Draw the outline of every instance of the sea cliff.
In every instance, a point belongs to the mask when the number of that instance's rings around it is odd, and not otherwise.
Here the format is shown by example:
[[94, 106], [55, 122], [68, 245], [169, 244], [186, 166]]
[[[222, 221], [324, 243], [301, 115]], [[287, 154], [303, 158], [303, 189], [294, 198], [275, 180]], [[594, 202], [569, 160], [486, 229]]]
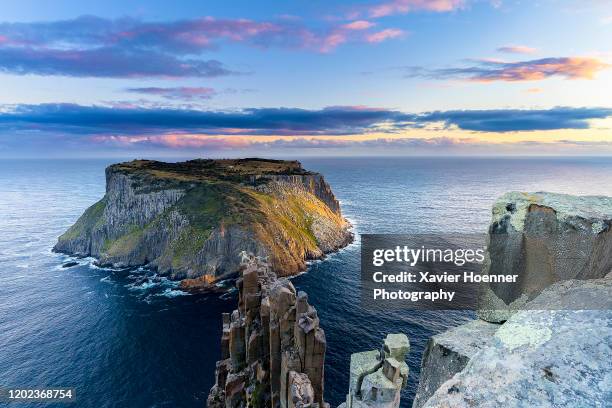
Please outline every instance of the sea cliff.
[[338, 202], [322, 175], [305, 170], [299, 162], [257, 159], [222, 160], [195, 160], [177, 163], [139, 160], [111, 165], [106, 170], [106, 193], [102, 199], [86, 210], [73, 226], [60, 236], [53, 250], [67, 254], [96, 257], [101, 264], [117, 266], [146, 265], [174, 279], [183, 279], [183, 287], [199, 287], [238, 271], [241, 251], [268, 258], [273, 271], [280, 276], [292, 275], [304, 270], [307, 259], [316, 259], [349, 243], [352, 239], [348, 223], [342, 216]]

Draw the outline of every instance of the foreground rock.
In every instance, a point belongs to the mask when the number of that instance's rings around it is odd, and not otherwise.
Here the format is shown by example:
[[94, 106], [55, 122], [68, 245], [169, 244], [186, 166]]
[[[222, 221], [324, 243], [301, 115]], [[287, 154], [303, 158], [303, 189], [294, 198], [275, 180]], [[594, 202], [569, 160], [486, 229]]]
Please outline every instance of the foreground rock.
[[480, 300], [478, 317], [491, 322], [502, 322], [509, 318], [515, 311], [523, 308], [527, 302], [535, 298], [543, 289], [556, 282], [572, 279], [592, 279], [604, 277], [612, 268], [612, 197], [583, 196], [583, 197], [549, 193], [522, 193], [514, 192], [505, 194], [494, 204], [492, 221], [489, 231], [488, 254], [484, 267], [484, 273], [494, 275], [519, 274], [518, 283], [514, 284], [501, 283], [484, 285]]
[[581, 197], [544, 193], [508, 193], [498, 200], [493, 209], [493, 221], [489, 230], [489, 246], [484, 273], [495, 274], [519, 273], [519, 285], [485, 285], [479, 317], [494, 323], [479, 320], [468, 323], [433, 337], [424, 355], [419, 385], [413, 408], [511, 407], [606, 407], [612, 400], [612, 274], [612, 234], [611, 229], [612, 199], [605, 197]]
[[207, 401], [209, 407], [280, 407], [284, 408], [303, 407], [323, 407], [329, 405], [324, 403], [324, 365], [326, 342], [324, 331], [320, 327], [316, 310], [309, 305], [307, 295], [303, 292], [297, 292], [290, 281], [284, 278], [277, 278], [267, 263], [256, 257], [245, 257], [242, 276], [237, 283], [240, 292], [238, 309], [223, 316], [223, 335], [221, 340], [222, 360], [217, 362], [216, 379]]
[[268, 258], [274, 271], [281, 276], [294, 274], [304, 269], [306, 260], [320, 257], [345, 245], [352, 240], [348, 224], [341, 215], [339, 205], [330, 188], [321, 175], [303, 169], [299, 162], [255, 159], [237, 160], [195, 160], [179, 163], [169, 163], [141, 160], [111, 165], [106, 170], [106, 194], [100, 201], [89, 208], [69, 230], [60, 237], [54, 249], [67, 254], [94, 256], [103, 264], [122, 266], [148, 265], [175, 279], [184, 279], [183, 287], [206, 285], [222, 276], [235, 273], [239, 266], [239, 252], [244, 251]]
[[421, 408], [439, 387], [445, 382], [464, 369], [470, 360], [479, 352], [491, 344], [495, 332], [499, 329], [500, 325], [479, 320], [475, 320], [431, 337], [428, 342], [422, 358], [421, 372], [418, 387], [413, 404], [413, 408]]
[[406, 386], [409, 372], [405, 359], [410, 349], [409, 340], [405, 334], [389, 334], [384, 341], [382, 349], [352, 354], [350, 366], [349, 392], [345, 403], [340, 404], [339, 408], [398, 408], [400, 403], [401, 390]]
[[[473, 356], [465, 369], [443, 384], [423, 407], [429, 408], [508, 407], [555, 407], [559, 408], [590, 407], [608, 407], [612, 398], [612, 275], [602, 279], [588, 280], [571, 280], [554, 284], [526, 306], [531, 310], [519, 311], [498, 329], [487, 346]], [[560, 310], [542, 310], [552, 305]]]

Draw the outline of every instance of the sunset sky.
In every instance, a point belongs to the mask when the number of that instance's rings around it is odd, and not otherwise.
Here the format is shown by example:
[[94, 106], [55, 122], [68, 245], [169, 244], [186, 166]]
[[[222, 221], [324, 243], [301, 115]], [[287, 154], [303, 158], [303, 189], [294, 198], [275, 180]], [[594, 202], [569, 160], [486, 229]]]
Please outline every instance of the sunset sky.
[[0, 157], [28, 157], [261, 156], [402, 154], [411, 155], [549, 155], [612, 155], [612, 0], [496, 0], [240, 1], [64, 1], [2, 0], [0, 20]]

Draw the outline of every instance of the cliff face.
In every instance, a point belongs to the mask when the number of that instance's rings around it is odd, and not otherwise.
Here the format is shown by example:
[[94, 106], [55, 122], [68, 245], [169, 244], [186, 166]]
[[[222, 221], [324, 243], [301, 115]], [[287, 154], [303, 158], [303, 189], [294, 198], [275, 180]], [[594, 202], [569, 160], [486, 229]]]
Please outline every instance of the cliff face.
[[217, 364], [215, 384], [209, 393], [207, 407], [279, 407], [284, 408], [329, 406], [323, 402], [324, 372], [324, 363], [326, 348], [325, 332], [320, 328], [316, 310], [308, 304], [308, 296], [303, 292], [297, 293], [290, 281], [285, 278], [277, 278], [267, 263], [256, 257], [244, 255], [241, 277], [236, 283], [239, 290], [239, 304], [236, 310], [223, 316], [223, 335], [221, 340], [222, 358]]
[[100, 263], [127, 266], [148, 264], [176, 279], [183, 279], [186, 286], [204, 284], [224, 275], [238, 271], [239, 252], [244, 251], [268, 258], [274, 271], [280, 275], [291, 275], [303, 270], [307, 259], [318, 258], [347, 244], [352, 239], [348, 224], [342, 217], [337, 200], [321, 175], [304, 170], [298, 162], [251, 159], [238, 160], [197, 160], [180, 163], [166, 163], [151, 161], [136, 161], [112, 165], [106, 169], [106, 194], [99, 202], [90, 207], [68, 231], [60, 237], [54, 249], [60, 252], [98, 257]]
[[494, 275], [518, 274], [517, 285], [499, 284], [488, 284], [483, 286], [479, 308], [479, 317], [490, 322], [502, 322], [553, 283], [570, 279], [591, 279], [604, 277], [612, 268], [612, 197], [574, 196], [550, 193], [524, 193], [512, 192], [499, 198], [492, 209], [493, 216], [489, 231], [488, 248], [484, 273]]
[[432, 337], [423, 356], [421, 376], [413, 408], [510, 407], [603, 407], [609, 405], [612, 367], [612, 311], [612, 234], [610, 230], [612, 215], [612, 197], [579, 197], [547, 193], [507, 193], [494, 204], [492, 221], [489, 231], [489, 247], [484, 273], [495, 274], [518, 273], [520, 282], [517, 286], [485, 285], [478, 315], [482, 320], [473, 321]]

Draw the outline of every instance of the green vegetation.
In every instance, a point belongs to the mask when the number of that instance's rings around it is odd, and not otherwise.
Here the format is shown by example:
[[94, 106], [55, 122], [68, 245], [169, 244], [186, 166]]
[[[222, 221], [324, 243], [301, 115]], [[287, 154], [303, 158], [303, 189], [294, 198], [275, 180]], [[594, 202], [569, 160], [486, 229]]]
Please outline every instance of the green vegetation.
[[103, 221], [103, 213], [106, 206], [106, 201], [103, 197], [103, 199], [89, 207], [73, 226], [68, 229], [59, 239], [62, 240], [70, 240], [89, 235], [94, 230], [102, 225]]
[[271, 160], [252, 158], [244, 159], [222, 159], [218, 160], [206, 159], [191, 160], [186, 162], [170, 163], [148, 160], [136, 160], [111, 166], [112, 170], [129, 174], [139, 182], [135, 187], [156, 190], [174, 186], [183, 188], [195, 182], [210, 181], [225, 181], [235, 183], [248, 183], [253, 184], [262, 183], [254, 176], [269, 175], [299, 175], [312, 174], [302, 168], [298, 161]]
[[171, 244], [172, 258], [172, 264], [173, 268], [177, 269], [179, 268], [202, 248], [209, 237], [213, 229], [203, 230], [193, 227], [188, 227], [182, 231], [179, 237]]
[[251, 395], [251, 406], [254, 408], [261, 408], [263, 405], [263, 394], [265, 390], [263, 384], [257, 382]]
[[132, 253], [135, 252], [138, 246], [141, 242], [144, 234], [144, 229], [136, 225], [132, 225], [127, 228], [127, 232], [125, 234], [114, 240], [106, 239], [104, 242], [103, 251], [110, 257], [118, 257], [127, 256]]

